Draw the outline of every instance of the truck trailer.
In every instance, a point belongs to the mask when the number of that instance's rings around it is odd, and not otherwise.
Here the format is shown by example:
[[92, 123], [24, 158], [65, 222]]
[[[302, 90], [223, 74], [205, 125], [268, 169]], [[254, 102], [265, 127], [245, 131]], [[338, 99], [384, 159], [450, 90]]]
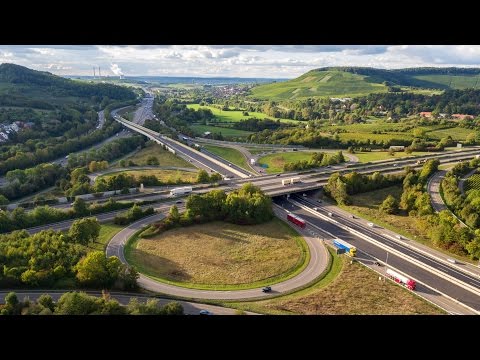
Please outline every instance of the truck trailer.
[[171, 196], [175, 196], [187, 194], [192, 192], [192, 188], [191, 186], [189, 187], [183, 187], [171, 189], [170, 194]]
[[404, 276], [391, 269], [387, 269], [386, 273], [388, 277], [392, 279], [396, 282], [403, 285], [404, 286], [411, 290], [415, 290], [416, 285], [415, 281]]
[[334, 239], [333, 242], [334, 246], [338, 247], [336, 248], [344, 249], [346, 254], [352, 257], [355, 257], [356, 255], [356, 247], [340, 239]]
[[287, 213], [287, 220], [293, 223], [302, 228], [305, 228], [306, 226], [306, 221], [294, 214], [289, 213], [288, 215]]

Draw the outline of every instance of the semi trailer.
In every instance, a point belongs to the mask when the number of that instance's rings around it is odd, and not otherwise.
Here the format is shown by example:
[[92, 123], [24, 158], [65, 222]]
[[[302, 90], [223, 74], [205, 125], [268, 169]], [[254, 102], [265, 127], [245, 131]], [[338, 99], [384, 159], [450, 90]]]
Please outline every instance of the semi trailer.
[[406, 277], [391, 269], [387, 269], [386, 273], [388, 277], [395, 281], [396, 282], [406, 287], [411, 290], [415, 290], [416, 285], [415, 281]]
[[334, 246], [335, 246], [340, 249], [344, 249], [346, 254], [352, 257], [355, 257], [356, 255], [356, 248], [357, 247], [353, 246], [347, 242], [340, 239], [334, 239], [333, 242]]

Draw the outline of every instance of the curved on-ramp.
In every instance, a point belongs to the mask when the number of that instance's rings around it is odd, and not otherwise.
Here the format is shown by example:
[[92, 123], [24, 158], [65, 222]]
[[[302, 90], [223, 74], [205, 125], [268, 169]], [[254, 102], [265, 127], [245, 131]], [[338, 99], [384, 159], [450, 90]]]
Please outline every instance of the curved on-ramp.
[[[234, 300], [260, 298], [266, 298], [283, 293], [289, 292], [305, 285], [311, 282], [321, 275], [328, 263], [328, 254], [324, 244], [319, 239], [309, 236], [305, 230], [298, 230], [304, 237], [310, 252], [310, 261], [303, 271], [299, 274], [282, 282], [272, 285], [272, 292], [266, 294], [262, 292], [260, 288], [240, 290], [203, 290], [186, 288], [160, 282], [141, 274], [138, 281], [139, 285], [143, 288], [154, 292], [186, 298], [228, 300]], [[110, 241], [107, 246], [106, 251], [107, 256], [117, 256], [123, 263], [127, 264], [124, 254], [124, 247], [129, 238], [136, 232], [143, 227], [149, 224], [162, 219], [166, 216], [162, 214], [156, 214], [133, 223], [126, 228], [117, 233]], [[286, 211], [275, 208], [276, 215], [282, 218], [286, 218]]]

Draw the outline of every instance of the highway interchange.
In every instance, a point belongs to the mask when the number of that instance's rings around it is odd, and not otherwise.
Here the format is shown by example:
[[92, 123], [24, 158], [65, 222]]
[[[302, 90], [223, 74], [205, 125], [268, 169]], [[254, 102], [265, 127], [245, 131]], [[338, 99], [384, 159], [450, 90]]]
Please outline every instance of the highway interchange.
[[[369, 227], [366, 221], [359, 218], [353, 219], [351, 215], [332, 205], [317, 202], [314, 192], [326, 183], [331, 172], [357, 171], [361, 173], [371, 173], [378, 171], [385, 173], [401, 172], [404, 166], [420, 167], [416, 159], [438, 158], [443, 164], [453, 164], [459, 161], [469, 159], [480, 153], [478, 148], [438, 155], [430, 155], [409, 159], [362, 164], [337, 165], [331, 168], [308, 172], [277, 175], [254, 176], [254, 173], [235, 166], [218, 157], [214, 158], [191, 148], [180, 142], [158, 134], [137, 124], [129, 122], [118, 115], [117, 110], [111, 113], [115, 119], [126, 127], [166, 146], [173, 152], [189, 161], [198, 167], [221, 173], [227, 178], [218, 189], [232, 190], [247, 182], [252, 182], [274, 198], [276, 215], [284, 219], [287, 212], [293, 212], [306, 220], [308, 225], [305, 231], [300, 230], [305, 237], [312, 256], [311, 262], [302, 273], [284, 282], [272, 286], [275, 294], [287, 292], [311, 282], [320, 274], [326, 263], [325, 243], [337, 237], [350, 242], [360, 250], [358, 260], [371, 267], [372, 261], [377, 260], [387, 266], [372, 268], [381, 274], [388, 265], [419, 282], [416, 292], [427, 299], [454, 314], [480, 314], [480, 269], [472, 265], [459, 263], [453, 264], [446, 260], [446, 255], [411, 241], [379, 227]], [[188, 298], [209, 299], [238, 299], [257, 298], [271, 295], [261, 293], [260, 289], [254, 289], [234, 291], [218, 291], [187, 289], [158, 282], [142, 275], [139, 282], [146, 289], [165, 294]], [[172, 202], [154, 205], [160, 213], [132, 224], [112, 238], [107, 247], [107, 255], [117, 255], [124, 263], [123, 248], [125, 241], [142, 226], [162, 218]], [[61, 222], [29, 230], [38, 231], [45, 228], [64, 229], [69, 227], [72, 221]], [[283, 186], [280, 180], [296, 176], [301, 177], [301, 182], [293, 185]], [[97, 215], [100, 221], [106, 221], [113, 218], [117, 212]], [[149, 196], [165, 200], [165, 194], [150, 194]], [[282, 195], [290, 195], [289, 199]]]

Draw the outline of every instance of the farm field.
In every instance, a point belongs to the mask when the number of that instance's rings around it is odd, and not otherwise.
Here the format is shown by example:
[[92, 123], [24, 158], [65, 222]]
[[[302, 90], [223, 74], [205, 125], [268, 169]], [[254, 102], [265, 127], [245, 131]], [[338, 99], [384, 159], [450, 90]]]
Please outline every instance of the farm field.
[[471, 176], [466, 180], [464, 185], [465, 191], [474, 190], [480, 190], [480, 174], [478, 173], [477, 173]]
[[299, 123], [299, 121], [295, 120], [280, 118], [276, 118], [272, 117], [260, 112], [248, 112], [247, 116], [243, 115], [243, 111], [222, 111], [222, 110], [212, 106], [201, 106], [198, 104], [188, 104], [187, 107], [196, 110], [203, 108], [210, 109], [217, 119], [221, 122], [237, 122], [251, 118], [263, 119], [268, 118], [274, 120], [279, 120], [285, 123]]
[[454, 127], [456, 128], [442, 129], [437, 130], [429, 131], [425, 134], [430, 137], [440, 139], [445, 137], [450, 136], [454, 139], [452, 140], [464, 141], [469, 134], [471, 133], [475, 133], [476, 131], [469, 129], [458, 127]]
[[477, 75], [451, 75], [433, 74], [431, 75], [417, 75], [412, 77], [417, 79], [426, 80], [435, 83], [437, 83], [442, 86], [449, 87], [455, 89], [460, 89], [473, 88], [477, 89], [480, 85], [480, 77]]

